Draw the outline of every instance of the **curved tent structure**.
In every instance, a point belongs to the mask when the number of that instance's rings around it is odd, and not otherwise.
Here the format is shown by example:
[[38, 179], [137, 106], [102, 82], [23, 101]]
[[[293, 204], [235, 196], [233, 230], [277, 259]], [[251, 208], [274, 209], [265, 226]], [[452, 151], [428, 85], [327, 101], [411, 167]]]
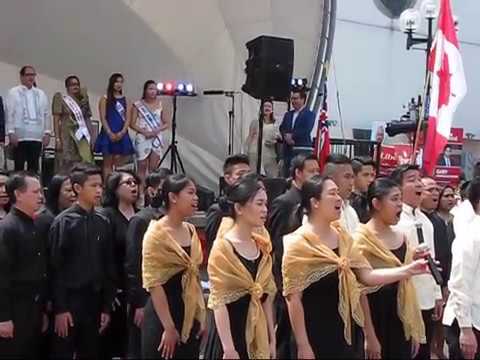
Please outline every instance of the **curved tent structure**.
[[[46, 90], [49, 96], [63, 88], [63, 80], [67, 74], [77, 74], [90, 91], [92, 106], [96, 109], [99, 96], [104, 93], [109, 75], [115, 71], [125, 74], [127, 96], [134, 98], [141, 96], [142, 83], [148, 79], [193, 81], [199, 93], [206, 89], [240, 90], [245, 78], [243, 71], [247, 53], [244, 43], [262, 34], [291, 38], [295, 39], [295, 76], [311, 78], [321, 28], [323, 0], [264, 0], [260, 1], [204, 0], [159, 1], [155, 0], [22, 0], [2, 2], [0, 14], [0, 77], [1, 95], [17, 82], [19, 65], [31, 63], [37, 68], [39, 86]], [[195, 98], [179, 98], [177, 114], [179, 149], [187, 171], [201, 183], [214, 188], [227, 150], [229, 100], [223, 96], [199, 96]], [[236, 126], [235, 149], [240, 152], [250, 121], [255, 118], [258, 110], [258, 103], [245, 94], [237, 94], [236, 99]], [[164, 105], [170, 112], [171, 98], [163, 98]], [[276, 111], [281, 117], [282, 105]]]

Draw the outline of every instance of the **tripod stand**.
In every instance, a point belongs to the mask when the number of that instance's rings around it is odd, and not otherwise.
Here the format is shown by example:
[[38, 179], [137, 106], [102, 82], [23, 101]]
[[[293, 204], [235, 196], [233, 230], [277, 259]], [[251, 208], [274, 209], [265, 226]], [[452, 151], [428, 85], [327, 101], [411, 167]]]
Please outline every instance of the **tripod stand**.
[[173, 104], [172, 127], [172, 133], [171, 142], [166, 151], [162, 157], [160, 161], [159, 168], [165, 160], [169, 152], [171, 156], [170, 166], [170, 170], [174, 173], [178, 173], [178, 165], [180, 165], [181, 170], [184, 175], [185, 173], [184, 166], [179, 153], [177, 145], [176, 134], [176, 123], [177, 101], [177, 95], [173, 95]]

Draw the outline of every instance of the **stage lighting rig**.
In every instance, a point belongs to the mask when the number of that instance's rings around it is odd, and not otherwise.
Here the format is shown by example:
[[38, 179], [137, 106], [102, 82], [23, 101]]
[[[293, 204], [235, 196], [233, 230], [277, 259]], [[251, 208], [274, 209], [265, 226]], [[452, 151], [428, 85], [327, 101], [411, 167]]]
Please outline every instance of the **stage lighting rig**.
[[192, 82], [176, 81], [170, 81], [166, 82], [157, 82], [158, 95], [175, 96], [197, 96], [196, 91], [195, 93], [195, 88]]
[[306, 78], [292, 78], [291, 83], [291, 89], [292, 91], [299, 90], [307, 91], [309, 90], [308, 83], [308, 79]]

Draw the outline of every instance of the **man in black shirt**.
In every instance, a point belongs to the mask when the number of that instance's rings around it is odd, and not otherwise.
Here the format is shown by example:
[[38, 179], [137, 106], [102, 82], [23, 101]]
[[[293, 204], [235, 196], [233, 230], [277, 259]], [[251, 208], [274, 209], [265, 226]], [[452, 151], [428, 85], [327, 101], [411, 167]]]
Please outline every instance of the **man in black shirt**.
[[314, 155], [306, 155], [302, 154], [296, 156], [291, 163], [291, 171], [292, 183], [289, 190], [274, 200], [269, 210], [269, 214], [266, 226], [270, 233], [273, 249], [273, 272], [279, 293], [276, 299], [277, 307], [277, 330], [276, 334], [277, 354], [277, 358], [290, 358], [298, 356], [292, 346], [292, 333], [285, 301], [281, 294], [282, 288], [281, 263], [283, 255], [283, 236], [296, 230], [302, 223], [303, 213], [299, 210], [302, 198], [301, 191], [304, 182], [314, 175], [319, 174], [320, 171], [318, 161]]
[[77, 203], [59, 215], [52, 225], [49, 238], [52, 269], [53, 309], [55, 316], [55, 333], [52, 352], [54, 357], [72, 358], [74, 354], [78, 358], [98, 358], [99, 348], [99, 336], [109, 324], [112, 304], [115, 292], [113, 252], [112, 245], [112, 236], [108, 219], [94, 208], [100, 202], [102, 194], [102, 178], [100, 169], [89, 165], [80, 165], [73, 168], [70, 176], [73, 189], [77, 196]]
[[[237, 154], [229, 157], [225, 160], [223, 168], [224, 178], [226, 187], [232, 186], [234, 184], [244, 175], [251, 171], [248, 156], [243, 154]], [[217, 202], [210, 207], [207, 212], [206, 226], [205, 229], [207, 248], [208, 254], [217, 235], [217, 232], [224, 214], [222, 210]]]
[[447, 286], [449, 272], [451, 264], [451, 248], [452, 244], [449, 235], [450, 230], [446, 222], [440, 217], [436, 211], [437, 210], [440, 196], [440, 190], [436, 181], [433, 178], [427, 177], [422, 178], [423, 188], [421, 200], [421, 209], [431, 222], [434, 230], [434, 242], [436, 259], [440, 264], [440, 268], [442, 269], [443, 287]]
[[353, 207], [357, 214], [361, 223], [367, 223], [370, 219], [368, 204], [367, 193], [369, 185], [375, 180], [376, 170], [375, 162], [369, 158], [361, 158], [357, 157], [352, 160], [352, 166], [354, 174], [354, 186], [353, 191], [350, 197], [350, 205]]
[[39, 356], [39, 349], [41, 334], [49, 326], [45, 314], [46, 285], [47, 276], [45, 244], [38, 235], [33, 219], [36, 212], [40, 209], [42, 200], [42, 189], [38, 178], [34, 175], [23, 173], [11, 175], [6, 184], [6, 189], [12, 203], [13, 207], [0, 224], [0, 358], [35, 358]]
[[149, 205], [132, 217], [129, 224], [126, 236], [126, 257], [125, 266], [127, 282], [126, 285], [127, 297], [129, 308], [128, 320], [129, 324], [128, 355], [129, 358], [141, 358], [141, 334], [140, 330], [143, 322], [144, 314], [143, 309], [148, 299], [149, 293], [142, 287], [142, 261], [143, 237], [151, 221], [160, 219], [164, 214], [164, 210], [162, 207], [161, 187], [166, 177], [171, 174], [170, 170], [165, 168], [161, 168], [147, 176], [145, 183], [146, 200]]

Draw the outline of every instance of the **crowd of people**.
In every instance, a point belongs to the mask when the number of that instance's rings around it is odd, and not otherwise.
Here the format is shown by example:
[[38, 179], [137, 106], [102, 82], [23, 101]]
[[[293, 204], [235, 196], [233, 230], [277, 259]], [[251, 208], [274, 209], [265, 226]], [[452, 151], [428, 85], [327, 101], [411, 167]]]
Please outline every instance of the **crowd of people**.
[[[165, 140], [165, 131], [169, 129], [171, 121], [166, 114], [158, 97], [157, 83], [151, 79], [145, 82], [140, 99], [133, 102], [124, 95], [124, 76], [119, 73], [112, 74], [109, 79], [105, 95], [100, 98], [98, 109], [101, 127], [99, 129], [92, 123], [92, 110], [87, 89], [83, 87], [78, 76], [70, 74], [65, 80], [65, 91], [55, 93], [51, 102], [36, 81], [37, 72], [33, 66], [25, 65], [20, 70], [20, 84], [10, 89], [4, 103], [0, 97], [0, 139], [8, 139], [8, 155], [14, 162], [15, 171], [23, 170], [26, 166], [28, 171], [39, 172], [39, 159], [44, 149], [51, 144], [51, 138], [54, 137], [55, 157], [55, 173], [66, 174], [73, 165], [79, 162], [94, 163], [94, 154], [101, 154], [103, 161], [103, 174], [105, 178], [116, 168], [125, 163], [130, 156], [134, 158], [140, 179], [144, 181], [147, 174], [158, 167], [160, 160], [168, 145]], [[305, 90], [297, 89], [292, 93], [291, 100], [292, 110], [286, 112], [281, 122], [277, 122], [273, 113], [273, 102], [269, 100], [265, 101], [262, 111], [263, 126], [262, 145], [262, 173], [268, 177], [288, 176], [291, 160], [297, 154], [311, 152], [313, 145], [311, 135], [316, 115], [305, 107], [306, 95]], [[258, 143], [258, 118], [251, 122], [245, 144], [246, 150], [253, 168], [256, 168]]]
[[[25, 172], [0, 175], [0, 206], [3, 218], [0, 222], [0, 357], [107, 358], [198, 358], [201, 352], [204, 358], [430, 358], [431, 354], [441, 355], [446, 337], [451, 358], [473, 358], [477, 352], [478, 287], [475, 278], [478, 262], [478, 213], [480, 198], [480, 180], [476, 178], [462, 191], [463, 203], [456, 205], [456, 190], [450, 186], [440, 189], [433, 178], [423, 177], [416, 165], [402, 165], [387, 178], [375, 178], [374, 165], [368, 158], [351, 160], [340, 154], [331, 154], [322, 173], [314, 156], [301, 154], [291, 159], [291, 187], [268, 206], [267, 194], [262, 178], [252, 172], [247, 154], [228, 157], [223, 168], [227, 189], [207, 213], [206, 244], [201, 241], [196, 228], [187, 222], [199, 205], [194, 180], [162, 168], [147, 174], [144, 190], [147, 206], [140, 210], [136, 206], [141, 190], [138, 175], [127, 170], [115, 170], [104, 183], [101, 169], [89, 164], [76, 164], [67, 175], [54, 176], [43, 200], [42, 187], [36, 174]], [[439, 262], [444, 280], [441, 286], [434, 281], [425, 258], [429, 254]], [[452, 221], [459, 216], [472, 219], [470, 224]], [[208, 283], [200, 280], [206, 263]]]
[[[428, 359], [433, 355], [443, 358], [443, 345], [447, 342], [451, 359], [479, 357], [480, 313], [480, 244], [480, 176], [458, 188], [439, 186], [433, 178], [423, 177], [418, 165], [401, 165], [388, 177], [377, 177], [375, 163], [369, 158], [351, 159], [341, 154], [331, 154], [322, 170], [311, 152], [311, 114], [304, 109], [304, 94], [292, 93], [293, 110], [286, 115], [278, 132], [285, 142], [283, 172], [288, 168], [289, 188], [275, 199], [268, 199], [265, 179], [253, 172], [252, 153], [231, 155], [224, 161], [225, 190], [206, 214], [205, 236], [188, 221], [197, 212], [199, 200], [195, 180], [158, 167], [163, 131], [168, 127], [153, 81], [145, 83], [142, 100], [132, 105], [122, 94], [123, 77], [118, 73], [111, 76], [106, 97], [99, 102], [103, 127], [97, 139], [92, 138], [88, 96], [82, 93], [79, 79], [73, 75], [66, 79], [67, 95], [56, 94], [53, 103], [54, 125], [62, 153], [56, 160], [60, 170], [49, 183], [45, 195], [34, 159], [52, 134], [47, 124], [47, 98], [34, 84], [35, 68], [28, 66], [21, 69], [22, 85], [9, 93], [7, 131], [15, 153], [15, 172], [0, 172], [0, 358], [243, 358], [405, 358]], [[136, 151], [138, 173], [118, 167], [122, 157]], [[104, 153], [104, 169], [100, 169], [91, 162], [93, 149]], [[274, 177], [281, 167], [272, 161], [265, 167]], [[265, 102], [264, 113], [272, 118], [265, 123], [273, 124], [271, 103]], [[138, 133], [133, 145], [127, 132], [131, 125]], [[441, 279], [436, 281], [432, 273], [437, 266], [441, 269]], [[259, 136], [252, 125], [250, 137]]]
[[[103, 175], [106, 179], [112, 171], [126, 162], [129, 157], [133, 156], [136, 162], [140, 179], [144, 182], [147, 174], [158, 167], [163, 152], [167, 147], [163, 134], [170, 126], [170, 121], [163, 111], [162, 104], [157, 95], [158, 89], [155, 81], [149, 80], [145, 82], [140, 100], [132, 102], [124, 94], [124, 76], [119, 73], [112, 74], [109, 79], [105, 97], [101, 97], [98, 107], [101, 126], [100, 131], [93, 126], [92, 119], [92, 112], [87, 89], [83, 87], [78, 76], [70, 75], [65, 80], [65, 93], [57, 92], [53, 97], [51, 105], [45, 93], [36, 83], [36, 72], [34, 66], [26, 65], [20, 69], [20, 84], [9, 90], [5, 103], [5, 112], [3, 102], [1, 106], [0, 122], [4, 127], [1, 132], [0, 137], [8, 139], [8, 154], [14, 161], [14, 171], [23, 170], [26, 166], [28, 171], [37, 173], [39, 169], [39, 159], [42, 152], [51, 142], [51, 136], [55, 136], [55, 173], [66, 175], [73, 165], [80, 162], [94, 164], [94, 154], [101, 154], [103, 159]], [[53, 122], [49, 119], [52, 114]]]

